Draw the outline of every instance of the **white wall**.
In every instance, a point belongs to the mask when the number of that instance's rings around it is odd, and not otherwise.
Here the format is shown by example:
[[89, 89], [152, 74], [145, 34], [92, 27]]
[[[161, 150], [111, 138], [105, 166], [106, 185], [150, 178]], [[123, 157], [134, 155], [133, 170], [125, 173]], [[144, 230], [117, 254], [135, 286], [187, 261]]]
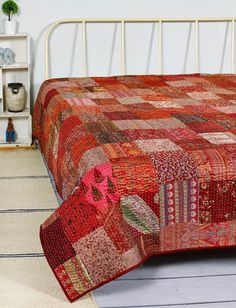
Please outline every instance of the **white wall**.
[[[36, 95], [39, 87], [44, 78], [44, 64], [43, 41], [46, 27], [52, 22], [58, 19], [74, 17], [80, 18], [151, 17], [231, 17], [236, 15], [236, 0], [107, 0], [17, 0], [22, 12], [17, 18], [20, 23], [20, 32], [28, 32], [32, 37], [33, 73], [34, 95]], [[88, 67], [90, 75], [120, 74], [120, 52], [119, 34], [120, 28], [113, 25], [89, 25], [87, 32], [88, 36]], [[129, 25], [126, 31], [127, 43], [127, 73], [155, 73], [157, 55], [155, 35], [158, 28], [151, 24], [147, 25]], [[173, 73], [192, 72], [194, 68], [194, 28], [190, 29], [188, 24], [166, 25], [164, 29], [164, 36], [168, 31], [168, 39], [164, 39], [164, 73]], [[200, 33], [201, 39], [201, 70], [210, 72], [229, 71], [230, 65], [230, 26], [223, 24], [214, 28], [213, 25], [202, 25]], [[56, 32], [52, 39], [52, 47], [53, 61], [52, 76], [80, 75], [81, 71], [80, 29], [73, 26], [61, 26], [61, 30]], [[210, 50], [213, 55], [206, 57]], [[203, 27], [206, 34], [202, 34]]]

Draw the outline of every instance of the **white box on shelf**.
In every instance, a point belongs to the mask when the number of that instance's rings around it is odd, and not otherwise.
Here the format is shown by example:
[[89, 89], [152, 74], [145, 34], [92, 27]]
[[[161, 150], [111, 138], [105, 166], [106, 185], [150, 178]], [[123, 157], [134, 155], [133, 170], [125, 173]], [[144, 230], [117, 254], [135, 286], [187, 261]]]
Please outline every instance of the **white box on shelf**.
[[30, 65], [30, 36], [27, 34], [21, 34], [7, 35], [1, 34], [0, 37], [0, 47], [4, 48], [8, 48], [12, 50], [13, 51], [15, 55], [15, 59], [16, 63], [14, 64], [21, 64]]

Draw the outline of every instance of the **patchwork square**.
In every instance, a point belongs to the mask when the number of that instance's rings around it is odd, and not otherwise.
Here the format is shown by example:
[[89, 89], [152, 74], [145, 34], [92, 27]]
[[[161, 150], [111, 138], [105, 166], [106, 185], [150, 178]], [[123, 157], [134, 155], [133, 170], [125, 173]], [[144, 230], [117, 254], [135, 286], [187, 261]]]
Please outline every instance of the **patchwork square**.
[[197, 171], [198, 173], [196, 164], [191, 156], [187, 153], [183, 151], [166, 151], [151, 153], [148, 154], [155, 168], [158, 183], [167, 183], [175, 180], [180, 181], [187, 180], [193, 178], [198, 178]]
[[187, 94], [189, 95], [189, 96], [193, 98], [198, 100], [207, 99], [217, 99], [220, 97], [215, 94], [210, 92], [191, 92]]
[[157, 93], [160, 93], [166, 95], [169, 99], [172, 98], [170, 99], [177, 98], [188, 98], [188, 96], [182, 91], [177, 87], [173, 87], [167, 86], [165, 87], [159, 87], [156, 89]]
[[44, 253], [50, 256], [50, 263], [51, 267], [55, 269], [56, 268], [76, 255], [76, 254], [68, 238], [67, 237], [65, 231], [64, 233], [63, 225], [59, 217], [58, 218], [45, 228], [41, 228], [40, 233], [41, 241], [44, 247]]
[[198, 182], [197, 178], [195, 179], [186, 180], [179, 182], [170, 182], [167, 184], [161, 184], [159, 188], [158, 199], [160, 210], [160, 223], [161, 227], [172, 225], [179, 223], [188, 222], [186, 221], [197, 223], [199, 218], [199, 202]]
[[107, 104], [101, 105], [99, 106], [99, 110], [104, 113], [108, 113], [112, 112], [110, 113], [121, 112], [127, 112], [130, 110], [127, 107], [121, 104], [117, 103], [118, 104]]
[[104, 106], [109, 105], [118, 105], [119, 103], [119, 101], [114, 98], [99, 98], [97, 99], [93, 99], [93, 102], [97, 105], [103, 105], [101, 106], [106, 105]]
[[[91, 280], [89, 276], [87, 275], [87, 271], [85, 270], [83, 262], [80, 259], [78, 255], [76, 255], [76, 256], [67, 261], [63, 264], [64, 273], [66, 272], [67, 276], [66, 274], [64, 282], [65, 286], [67, 284], [68, 286], [68, 281], [72, 282], [71, 283], [71, 288], [72, 290], [72, 286], [78, 294], [82, 293], [85, 288], [88, 288], [92, 286]], [[59, 271], [57, 268], [57, 272], [58, 276], [63, 274], [63, 270]]]
[[167, 109], [159, 109], [147, 111], [139, 111], [135, 112], [137, 118], [147, 120], [151, 119], [155, 120], [157, 117], [157, 115], [160, 119], [169, 118], [171, 117], [171, 111], [166, 108]]
[[156, 176], [156, 171], [154, 166], [149, 158], [145, 156], [137, 156], [139, 157], [134, 156], [134, 157], [117, 158], [111, 161], [113, 164], [113, 174], [117, 181], [117, 188], [120, 194], [123, 195], [130, 194], [134, 194], [138, 191], [142, 192], [146, 191], [150, 192], [157, 191], [157, 184], [158, 182]]
[[137, 156], [141, 156], [144, 154], [141, 149], [139, 149], [137, 145], [134, 143], [113, 143], [111, 144], [105, 144], [102, 146], [103, 150], [106, 154], [106, 157], [111, 160], [112, 159], [114, 159], [122, 157]]
[[96, 105], [91, 99], [87, 98], [82, 98], [76, 97], [76, 94], [72, 93], [67, 93], [62, 95], [64, 96], [64, 97], [70, 106], [94, 106]]
[[203, 121], [201, 122], [192, 122], [187, 125], [189, 128], [190, 129], [194, 131], [198, 134], [203, 133], [209, 133], [222, 132], [226, 131], [225, 127], [221, 125], [218, 123], [211, 121]]
[[160, 229], [159, 218], [155, 213], [141, 197], [137, 195], [130, 195], [121, 197], [121, 206], [123, 217], [126, 222], [134, 231], [134, 233], [145, 235], [150, 234], [154, 234], [158, 233]]
[[218, 119], [215, 121], [220, 125], [221, 125], [226, 129], [231, 130], [235, 130], [236, 128], [236, 119], [228, 117], [229, 118], [224, 117], [226, 118]]
[[200, 184], [199, 191], [199, 207], [200, 221], [201, 223], [218, 222], [222, 222], [230, 220], [235, 220], [236, 216], [236, 208], [231, 204], [236, 204], [236, 181], [215, 181], [213, 182], [204, 182]]
[[96, 136], [97, 135], [101, 132], [106, 131], [104, 132], [113, 131], [118, 131], [118, 130], [114, 124], [106, 119], [105, 121], [101, 121], [97, 123], [98, 122], [92, 121], [85, 123], [84, 124], [87, 130]]
[[178, 105], [185, 106], [197, 106], [202, 104], [202, 101], [198, 101], [194, 99], [192, 99], [188, 97], [189, 98], [179, 99], [172, 99], [172, 101], [177, 103]]
[[174, 116], [176, 119], [176, 121], [178, 121], [183, 124], [181, 125], [183, 126], [179, 125], [180, 129], [181, 127], [183, 128], [187, 126], [185, 125], [190, 125], [192, 123], [196, 124], [204, 122], [207, 122], [207, 118], [206, 117], [194, 114], [185, 114], [175, 113]]
[[151, 101], [150, 104], [154, 106], [156, 108], [184, 108], [181, 105], [176, 102], [172, 101]]
[[[198, 134], [202, 137], [206, 139], [213, 144], [229, 144], [236, 143], [236, 136], [232, 134], [231, 136], [229, 133], [217, 132], [213, 132], [211, 133], [206, 133]], [[235, 138], [232, 138], [233, 137]]]
[[113, 120], [113, 124], [119, 129], [121, 130], [138, 129], [151, 129], [154, 128], [150, 125], [153, 124], [148, 122], [150, 121], [138, 120], [134, 119], [136, 120]]
[[144, 95], [143, 98], [144, 100], [149, 102], [152, 101], [165, 101], [170, 99], [170, 97], [162, 93], [158, 93], [159, 89], [160, 88], [153, 88], [153, 89], [155, 92], [155, 94], [149, 95], [151, 94], [147, 95]]
[[206, 78], [205, 79], [203, 75], [202, 77], [200, 76], [196, 76], [198, 75], [192, 76], [194, 75], [190, 76], [186, 75], [182, 77], [184, 78], [183, 79], [194, 83], [195, 84], [205, 86], [210, 84], [211, 86], [211, 82]]
[[107, 121], [107, 119], [105, 115], [100, 112], [96, 112], [96, 109], [95, 111], [91, 110], [86, 111], [84, 110], [80, 110], [78, 116], [79, 118], [83, 123], [88, 122], [94, 122]]
[[99, 165], [109, 162], [109, 160], [106, 155], [102, 147], [96, 147], [91, 149], [90, 149], [85, 152], [84, 153], [81, 158], [79, 163], [78, 172], [78, 178], [79, 180], [90, 170]]
[[[133, 249], [131, 248], [136, 246], [136, 242], [133, 238], [132, 233], [130, 235], [130, 230], [129, 226], [125, 220], [124, 222], [122, 210], [119, 205], [118, 203], [114, 208], [113, 213], [113, 215], [114, 219], [108, 220], [106, 225], [104, 229], [108, 235], [110, 237], [116, 248], [120, 253], [122, 252], [124, 258], [125, 253], [128, 251], [132, 250]], [[122, 239], [120, 241], [116, 241], [117, 237], [118, 238]], [[122, 226], [122, 228], [119, 227]]]
[[118, 111], [114, 112], [106, 112], [104, 113], [107, 118], [111, 120], [119, 120], [134, 119], [138, 119], [137, 114], [127, 111]]
[[213, 93], [218, 94], [234, 94], [234, 92], [224, 88], [215, 86], [213, 87], [212, 88], [212, 84], [211, 86], [206, 86], [206, 90]]
[[131, 140], [129, 141], [134, 141], [140, 139], [166, 139], [167, 135], [160, 130], [156, 129], [127, 129], [129, 130], [124, 130], [123, 133]]
[[199, 182], [210, 181], [218, 181], [231, 180], [235, 179], [236, 166], [235, 161], [235, 154], [233, 154], [235, 150], [235, 143], [231, 144], [218, 144], [213, 147], [205, 149], [189, 151], [189, 155], [191, 156], [198, 171], [198, 176]]
[[137, 95], [141, 95], [139, 96], [146, 95], [155, 95], [155, 91], [151, 90], [153, 89], [147, 88], [139, 88], [131, 90]]
[[197, 138], [191, 139], [186, 139], [185, 141], [181, 139], [181, 140], [176, 141], [176, 145], [177, 144], [184, 150], [188, 152], [195, 151], [193, 150], [198, 150], [199, 148], [204, 149], [212, 149], [214, 146], [207, 140], [199, 136], [195, 137]]
[[110, 90], [111, 95], [116, 98], [129, 97], [136, 96], [136, 93], [129, 90], [127, 88], [121, 87], [120, 89], [114, 90]]
[[228, 106], [216, 107], [215, 108], [221, 112], [228, 114], [232, 114], [235, 113], [236, 115], [236, 105], [230, 105], [232, 106]]
[[160, 233], [160, 241], [161, 251], [166, 252], [174, 251], [179, 250], [194, 250], [198, 248], [201, 249], [212, 247], [232, 247], [233, 239], [235, 235], [235, 228], [236, 226], [235, 221], [226, 221], [228, 222], [216, 223], [201, 224], [191, 223], [184, 223], [175, 225], [171, 225], [163, 228]]
[[[75, 279], [70, 280], [69, 273], [67, 273], [66, 269], [63, 264], [60, 264], [54, 271], [55, 275], [60, 283], [60, 284], [67, 295], [68, 294], [69, 301], [74, 301], [79, 298], [80, 295], [76, 289], [78, 289], [77, 286], [77, 281], [75, 281]], [[74, 274], [73, 279], [75, 276]]]
[[[74, 249], [76, 253], [80, 258], [87, 271], [90, 278], [94, 283], [98, 284], [107, 279], [111, 277], [115, 277], [120, 271], [125, 270], [125, 267], [121, 256], [108, 235], [103, 228], [99, 228], [81, 239], [77, 242], [73, 244]], [[96, 269], [94, 266], [94, 260], [96, 260]], [[101, 270], [96, 270], [99, 268]]]
[[194, 83], [190, 82], [192, 81], [186, 80], [177, 80], [175, 81], [171, 81], [165, 82], [168, 84], [173, 87], [185, 87], [194, 86]]
[[92, 99], [109, 99], [114, 97], [115, 96], [108, 92], [90, 92], [86, 94], [87, 96], [88, 97]]
[[182, 121], [178, 119], [173, 117], [173, 118], [162, 119], [156, 120], [148, 120], [146, 121], [149, 126], [155, 129], [161, 129], [165, 127], [166, 129], [181, 128], [186, 128], [186, 126]]
[[129, 268], [133, 267], [138, 264], [141, 263], [142, 259], [140, 255], [139, 250], [137, 246], [137, 245], [132, 248], [131, 249], [124, 252], [123, 257], [124, 263], [125, 263], [127, 268]]
[[171, 141], [167, 139], [149, 139], [145, 140], [136, 140], [135, 142], [142, 151], [149, 153], [153, 152], [168, 151], [172, 151], [181, 150], [181, 148]]
[[144, 99], [142, 97], [138, 96], [133, 96], [129, 97], [118, 97], [117, 100], [118, 101], [122, 104], [138, 104], [144, 102]]
[[[67, 239], [72, 244], [76, 242], [81, 238], [82, 238], [87, 234], [91, 232], [95, 229], [100, 227], [100, 223], [96, 216], [97, 211], [95, 206], [87, 201], [85, 198], [79, 200], [80, 193], [78, 190], [74, 195], [68, 198], [64, 204], [64, 206], [59, 208], [61, 224]], [[85, 206], [86, 208], [86, 215], [82, 213]]]
[[[137, 103], [126, 105], [125, 106], [126, 110], [128, 110], [134, 112], [141, 111], [146, 112], [150, 112], [158, 110], [150, 103], [152, 102], [139, 102], [141, 103]], [[123, 104], [122, 106], [124, 106]]]
[[184, 128], [168, 129], [163, 128], [163, 129], [158, 130], [162, 136], [163, 136], [169, 139], [174, 142], [181, 141], [186, 142], [190, 142], [190, 140], [193, 140], [197, 138], [198, 137], [195, 131], [192, 130], [188, 128]]

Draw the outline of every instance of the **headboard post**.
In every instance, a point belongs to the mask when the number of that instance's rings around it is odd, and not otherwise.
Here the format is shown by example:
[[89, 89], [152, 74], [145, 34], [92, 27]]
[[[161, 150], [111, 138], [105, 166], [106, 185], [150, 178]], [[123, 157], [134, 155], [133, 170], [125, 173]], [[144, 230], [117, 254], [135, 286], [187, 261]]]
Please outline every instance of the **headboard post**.
[[199, 23], [197, 19], [195, 22], [195, 69], [196, 73], [199, 73]]
[[231, 37], [231, 73], [234, 73], [235, 61], [235, 21], [236, 20], [232, 19], [231, 24], [231, 30], [232, 28]]

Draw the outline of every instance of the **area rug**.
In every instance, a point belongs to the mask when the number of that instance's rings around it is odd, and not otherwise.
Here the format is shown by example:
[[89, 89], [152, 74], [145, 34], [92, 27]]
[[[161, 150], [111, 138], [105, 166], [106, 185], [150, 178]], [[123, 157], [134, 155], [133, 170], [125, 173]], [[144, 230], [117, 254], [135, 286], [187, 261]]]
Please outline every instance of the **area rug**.
[[[58, 307], [62, 308], [71, 307], [54, 278], [45, 260], [39, 240], [38, 231], [40, 225], [45, 219], [58, 205], [47, 171], [39, 151], [31, 150], [33, 151], [0, 151], [0, 189], [1, 193], [0, 210], [0, 290], [1, 290], [0, 303], [0, 308], [45, 308]], [[76, 303], [76, 307], [81, 308], [93, 308], [98, 307], [91, 293]]]

